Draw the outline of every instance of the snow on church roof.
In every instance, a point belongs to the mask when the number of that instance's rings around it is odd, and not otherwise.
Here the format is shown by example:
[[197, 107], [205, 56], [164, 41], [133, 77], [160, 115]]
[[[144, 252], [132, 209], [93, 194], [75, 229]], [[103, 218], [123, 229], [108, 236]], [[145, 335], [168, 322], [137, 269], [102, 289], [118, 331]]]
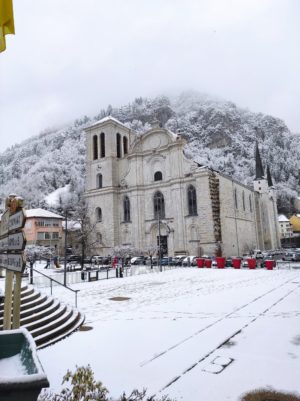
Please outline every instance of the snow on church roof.
[[91, 128], [99, 124], [111, 121], [112, 122], [114, 122], [127, 128], [128, 130], [129, 128], [127, 126], [115, 118], [111, 116], [106, 116], [108, 117], [105, 117], [88, 126], [87, 129]]

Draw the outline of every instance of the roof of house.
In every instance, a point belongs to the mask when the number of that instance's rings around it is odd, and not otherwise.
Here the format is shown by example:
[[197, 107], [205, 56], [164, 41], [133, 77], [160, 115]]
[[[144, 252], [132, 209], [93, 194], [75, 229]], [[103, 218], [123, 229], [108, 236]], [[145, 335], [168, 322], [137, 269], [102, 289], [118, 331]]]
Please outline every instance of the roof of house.
[[40, 208], [35, 208], [37, 209], [30, 209], [26, 210], [26, 216], [27, 218], [34, 217], [50, 218], [63, 219], [63, 217], [59, 215], [54, 213]]
[[278, 216], [278, 221], [281, 222], [289, 222], [289, 220], [285, 215], [281, 214], [279, 215]]

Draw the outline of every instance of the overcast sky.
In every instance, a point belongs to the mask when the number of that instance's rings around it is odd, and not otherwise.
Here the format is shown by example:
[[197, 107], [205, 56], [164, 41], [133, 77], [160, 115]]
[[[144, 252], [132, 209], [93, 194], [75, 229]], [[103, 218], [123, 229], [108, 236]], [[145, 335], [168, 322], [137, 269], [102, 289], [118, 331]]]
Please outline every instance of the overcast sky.
[[7, 36], [7, 50], [0, 54], [0, 152], [8, 147], [40, 132], [46, 128], [63, 124], [83, 115], [92, 115], [108, 105], [121, 106], [140, 96], [155, 96], [160, 94], [192, 89], [222, 97], [253, 111], [259, 111], [283, 118], [293, 132], [300, 132], [300, 22], [300, 0], [87, 0], [14, 0], [14, 10], [16, 35]]

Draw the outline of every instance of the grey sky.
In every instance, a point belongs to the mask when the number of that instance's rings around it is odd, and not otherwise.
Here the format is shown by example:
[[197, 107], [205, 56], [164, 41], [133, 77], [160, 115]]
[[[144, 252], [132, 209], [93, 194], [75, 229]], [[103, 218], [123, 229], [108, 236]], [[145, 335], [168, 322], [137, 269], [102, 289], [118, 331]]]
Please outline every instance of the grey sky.
[[300, 2], [295, 0], [111, 0], [14, 0], [14, 10], [16, 35], [7, 35], [7, 50], [0, 54], [0, 151], [49, 127], [69, 122], [85, 114], [92, 115], [109, 104], [116, 106], [128, 103], [138, 96], [149, 96], [192, 89], [223, 97], [251, 110], [264, 112], [284, 119], [291, 131], [300, 132], [300, 81], [299, 77], [300, 65]]

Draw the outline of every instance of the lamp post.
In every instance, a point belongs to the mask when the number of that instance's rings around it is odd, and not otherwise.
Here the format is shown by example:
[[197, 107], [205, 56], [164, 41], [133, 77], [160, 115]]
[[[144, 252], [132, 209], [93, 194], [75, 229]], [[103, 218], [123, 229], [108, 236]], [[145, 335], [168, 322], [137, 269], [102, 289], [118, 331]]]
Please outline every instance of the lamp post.
[[160, 272], [162, 272], [161, 257], [161, 238], [160, 221], [160, 213], [158, 213], [158, 253], [159, 261], [158, 259], [159, 267]]
[[67, 209], [65, 209], [65, 228], [64, 245], [64, 278], [63, 283], [65, 287], [66, 285], [66, 281], [67, 263]]

